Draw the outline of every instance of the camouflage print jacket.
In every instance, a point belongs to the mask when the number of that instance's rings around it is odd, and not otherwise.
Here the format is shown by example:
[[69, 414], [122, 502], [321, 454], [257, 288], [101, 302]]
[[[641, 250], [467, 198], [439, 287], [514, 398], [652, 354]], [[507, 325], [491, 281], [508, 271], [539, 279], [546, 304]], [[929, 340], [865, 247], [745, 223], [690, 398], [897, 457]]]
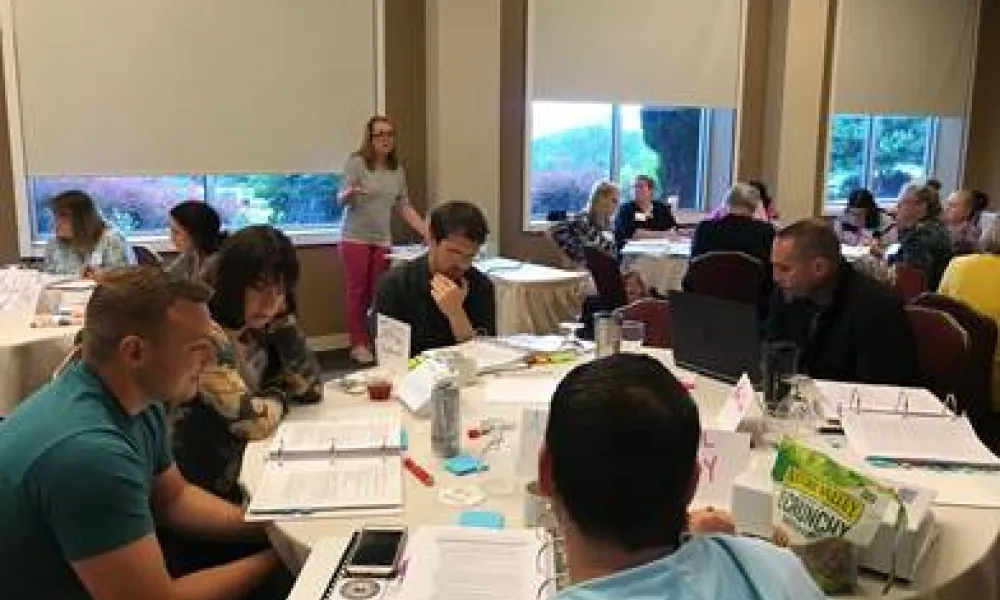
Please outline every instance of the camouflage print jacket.
[[266, 330], [235, 332], [218, 327], [212, 332], [217, 354], [215, 363], [202, 373], [199, 395], [196, 399], [171, 411], [174, 455], [178, 466], [188, 480], [220, 496], [236, 501], [242, 499], [237, 483], [245, 442], [266, 438], [276, 429], [290, 404], [319, 402], [322, 396], [319, 365], [314, 355], [307, 347], [305, 337], [291, 314], [270, 323]]
[[952, 241], [948, 230], [940, 220], [933, 218], [929, 218], [919, 221], [916, 225], [901, 229], [899, 235], [899, 250], [889, 261], [891, 265], [902, 264], [921, 269], [926, 274], [928, 289], [936, 290], [945, 269], [952, 257]]

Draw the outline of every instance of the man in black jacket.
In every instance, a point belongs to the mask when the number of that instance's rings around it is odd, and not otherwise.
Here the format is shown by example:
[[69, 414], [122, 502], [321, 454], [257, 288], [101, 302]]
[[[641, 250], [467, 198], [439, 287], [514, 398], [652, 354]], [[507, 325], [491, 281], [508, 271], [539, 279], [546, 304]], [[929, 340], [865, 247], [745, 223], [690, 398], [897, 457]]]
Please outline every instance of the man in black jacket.
[[915, 343], [900, 297], [893, 289], [855, 270], [842, 258], [838, 240], [832, 229], [822, 220], [805, 220], [786, 227], [777, 233], [772, 252], [773, 275], [777, 288], [773, 296], [765, 336], [768, 341], [792, 341], [800, 347], [800, 371], [814, 378], [897, 385], [911, 385], [917, 374]]

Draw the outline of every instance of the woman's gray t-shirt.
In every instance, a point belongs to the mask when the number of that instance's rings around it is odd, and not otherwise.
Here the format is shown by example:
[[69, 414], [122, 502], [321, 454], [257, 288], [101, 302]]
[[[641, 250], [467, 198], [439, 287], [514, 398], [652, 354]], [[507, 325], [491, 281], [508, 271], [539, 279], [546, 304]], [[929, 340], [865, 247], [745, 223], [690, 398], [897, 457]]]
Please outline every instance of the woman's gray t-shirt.
[[346, 240], [382, 245], [391, 245], [391, 217], [393, 209], [408, 198], [405, 171], [401, 165], [394, 170], [386, 169], [368, 170], [361, 156], [354, 154], [346, 161], [343, 171], [343, 186], [358, 182], [368, 193], [356, 195], [345, 203], [343, 216], [342, 237]]

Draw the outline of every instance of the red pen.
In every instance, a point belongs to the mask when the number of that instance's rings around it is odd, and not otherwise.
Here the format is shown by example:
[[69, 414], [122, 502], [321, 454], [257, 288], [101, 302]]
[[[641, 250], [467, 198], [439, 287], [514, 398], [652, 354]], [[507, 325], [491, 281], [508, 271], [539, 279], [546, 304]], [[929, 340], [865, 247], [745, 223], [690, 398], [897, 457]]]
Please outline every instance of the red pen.
[[420, 482], [429, 487], [434, 485], [434, 481], [433, 477], [429, 472], [419, 465], [408, 456], [403, 459], [404, 467], [412, 473]]

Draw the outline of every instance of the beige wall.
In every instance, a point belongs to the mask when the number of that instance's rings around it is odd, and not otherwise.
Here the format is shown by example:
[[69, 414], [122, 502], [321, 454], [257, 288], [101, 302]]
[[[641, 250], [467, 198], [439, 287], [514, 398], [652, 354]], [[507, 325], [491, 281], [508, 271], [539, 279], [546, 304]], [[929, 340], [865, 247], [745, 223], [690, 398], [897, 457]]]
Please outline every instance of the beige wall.
[[964, 182], [962, 186], [981, 189], [990, 194], [994, 211], [1000, 207], [1000, 67], [1000, 2], [983, 0], [980, 26], [976, 76], [971, 108], [971, 116]]

